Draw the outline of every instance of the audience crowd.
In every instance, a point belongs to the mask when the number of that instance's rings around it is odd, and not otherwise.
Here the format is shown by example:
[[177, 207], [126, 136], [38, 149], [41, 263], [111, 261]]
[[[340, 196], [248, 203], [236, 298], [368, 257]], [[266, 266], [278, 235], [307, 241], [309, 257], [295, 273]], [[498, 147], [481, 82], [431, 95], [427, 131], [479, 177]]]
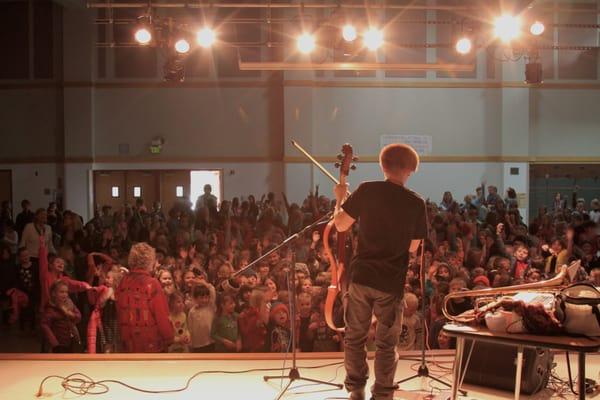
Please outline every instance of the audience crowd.
[[[39, 335], [42, 352], [283, 352], [291, 350], [290, 318], [294, 318], [298, 351], [343, 351], [343, 335], [330, 329], [325, 322], [324, 305], [331, 274], [323, 246], [323, 225], [276, 251], [241, 274], [236, 273], [289, 236], [328, 213], [334, 205], [329, 197], [312, 191], [301, 204], [289, 204], [285, 194], [268, 193], [259, 200], [252, 196], [218, 202], [209, 185], [195, 203], [182, 200], [165, 213], [158, 202], [148, 205], [141, 199], [116, 211], [105, 205], [87, 222], [70, 210], [61, 211], [55, 202], [33, 211], [29, 201], [23, 200], [15, 219], [9, 203], [3, 201], [0, 212], [0, 299], [3, 329], [14, 323], [18, 330]], [[405, 287], [403, 324], [398, 350], [418, 350], [424, 335], [427, 348], [446, 349], [454, 345], [441, 329], [445, 321], [441, 310], [445, 294], [474, 288], [499, 287], [542, 280], [554, 276], [562, 265], [578, 258], [582, 262], [576, 280], [590, 280], [600, 287], [600, 202], [594, 198], [589, 204], [575, 195], [568, 201], [557, 194], [553, 206], [541, 208], [527, 225], [520, 215], [515, 191], [509, 188], [504, 199], [494, 186], [481, 185], [461, 202], [445, 191], [440, 203], [428, 200], [429, 237], [423, 249], [424, 288], [420, 286], [420, 259], [414, 254], [408, 267]], [[448, 303], [450, 314], [458, 314], [473, 308], [470, 299], [457, 299]], [[365, 346], [373, 351], [375, 322]], [[357, 239], [352, 233], [348, 243], [351, 252]], [[291, 301], [295, 304], [296, 315], [290, 315]], [[329, 239], [335, 250], [335, 236]], [[422, 301], [427, 311], [421, 314]]]

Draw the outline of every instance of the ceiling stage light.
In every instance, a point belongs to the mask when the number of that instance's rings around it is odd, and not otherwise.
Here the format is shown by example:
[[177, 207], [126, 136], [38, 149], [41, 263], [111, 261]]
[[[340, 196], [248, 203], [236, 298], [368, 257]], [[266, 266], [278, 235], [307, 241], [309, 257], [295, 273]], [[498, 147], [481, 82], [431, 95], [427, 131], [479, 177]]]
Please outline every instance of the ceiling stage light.
[[348, 24], [343, 27], [342, 32], [343, 39], [348, 42], [350, 42], [354, 41], [357, 37], [357, 33], [356, 28], [352, 25]]
[[543, 23], [539, 21], [535, 21], [530, 27], [530, 31], [532, 35], [538, 36], [542, 34], [545, 30], [545, 27]]
[[315, 40], [314, 36], [308, 33], [303, 33], [298, 37], [297, 42], [297, 46], [298, 50], [302, 53], [307, 54], [314, 50], [316, 46]]
[[458, 53], [463, 55], [467, 54], [471, 51], [472, 47], [472, 40], [466, 37], [463, 37], [457, 41], [455, 48]]
[[494, 33], [495, 37], [499, 38], [502, 42], [507, 43], [517, 38], [520, 34], [521, 25], [521, 21], [519, 17], [506, 14], [496, 18], [494, 22]]
[[374, 28], [370, 28], [363, 35], [364, 44], [368, 49], [372, 50], [376, 50], [382, 46], [384, 41], [383, 33], [380, 29]]
[[145, 28], [141, 28], [136, 31], [134, 36], [136, 41], [141, 45], [145, 45], [149, 44], [152, 39], [152, 35], [149, 29]]
[[178, 53], [183, 54], [187, 53], [190, 50], [190, 46], [189, 42], [185, 39], [179, 39], [175, 44], [175, 49]]
[[206, 48], [210, 47], [215, 43], [216, 39], [216, 33], [211, 29], [207, 27], [206, 27], [199, 30], [196, 35], [196, 39], [198, 44], [203, 47]]

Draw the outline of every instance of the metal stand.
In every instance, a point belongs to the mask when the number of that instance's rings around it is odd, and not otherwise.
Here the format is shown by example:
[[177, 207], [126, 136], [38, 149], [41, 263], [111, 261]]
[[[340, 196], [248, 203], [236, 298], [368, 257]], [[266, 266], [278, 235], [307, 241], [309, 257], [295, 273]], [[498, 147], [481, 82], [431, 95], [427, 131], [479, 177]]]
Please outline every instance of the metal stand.
[[[421, 312], [422, 316], [421, 321], [422, 339], [421, 348], [421, 357], [420, 361], [421, 363], [416, 374], [407, 378], [400, 380], [396, 382], [395, 388], [398, 389], [400, 384], [410, 381], [417, 378], [427, 378], [439, 383], [449, 388], [452, 388], [459, 383], [457, 381], [452, 384], [430, 375], [429, 372], [426, 361], [426, 342], [427, 338], [425, 336], [426, 329], [425, 328], [425, 295], [423, 290], [423, 299], [421, 302]], [[423, 258], [424, 250], [424, 243], [421, 239], [420, 269], [420, 274], [421, 286], [424, 291], [425, 281]], [[456, 356], [458, 360], [460, 350], [461, 352], [460, 356], [462, 356], [462, 350], [457, 347], [457, 352]], [[458, 389], [462, 395], [466, 395], [468, 392]]]
[[[279, 400], [286, 392], [290, 387], [294, 381], [300, 380], [314, 383], [332, 386], [339, 389], [343, 389], [343, 385], [330, 382], [307, 378], [301, 376], [296, 364], [297, 359], [296, 340], [297, 342], [295, 324], [295, 297], [293, 280], [294, 272], [288, 272], [287, 280], [288, 292], [290, 302], [289, 304], [290, 308], [289, 313], [290, 321], [292, 353], [292, 365], [289, 373], [287, 377], [290, 380], [277, 396], [276, 400]], [[305, 232], [322, 223], [326, 216], [328, 221], [330, 217], [330, 213], [314, 223], [304, 228], [299, 232], [291, 236], [280, 245], [277, 248], [299, 237]], [[280, 375], [278, 376], [263, 376], [264, 381], [268, 381], [274, 379], [286, 379]], [[251, 265], [255, 264], [254, 261]]]

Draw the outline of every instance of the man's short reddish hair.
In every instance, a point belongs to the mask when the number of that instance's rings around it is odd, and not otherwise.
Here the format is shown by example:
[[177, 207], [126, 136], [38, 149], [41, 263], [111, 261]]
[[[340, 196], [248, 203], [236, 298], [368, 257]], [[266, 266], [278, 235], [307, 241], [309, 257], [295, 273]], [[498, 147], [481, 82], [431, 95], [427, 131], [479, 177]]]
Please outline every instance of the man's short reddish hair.
[[416, 171], [420, 162], [418, 153], [411, 146], [400, 143], [394, 143], [386, 146], [381, 150], [379, 157], [380, 164], [385, 171], [396, 172], [394, 171], [405, 170]]

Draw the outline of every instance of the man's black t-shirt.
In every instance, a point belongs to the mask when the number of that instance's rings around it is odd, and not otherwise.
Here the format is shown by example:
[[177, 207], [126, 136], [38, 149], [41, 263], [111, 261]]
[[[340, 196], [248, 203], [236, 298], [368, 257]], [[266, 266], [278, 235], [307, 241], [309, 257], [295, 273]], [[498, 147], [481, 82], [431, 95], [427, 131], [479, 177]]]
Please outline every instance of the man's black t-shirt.
[[351, 281], [386, 292], [402, 296], [408, 267], [410, 241], [414, 239], [425, 239], [427, 235], [427, 218], [425, 202], [418, 194], [404, 187], [388, 181], [363, 182], [348, 198], [342, 206], [344, 211], [359, 222], [358, 246], [357, 251], [350, 264]]

